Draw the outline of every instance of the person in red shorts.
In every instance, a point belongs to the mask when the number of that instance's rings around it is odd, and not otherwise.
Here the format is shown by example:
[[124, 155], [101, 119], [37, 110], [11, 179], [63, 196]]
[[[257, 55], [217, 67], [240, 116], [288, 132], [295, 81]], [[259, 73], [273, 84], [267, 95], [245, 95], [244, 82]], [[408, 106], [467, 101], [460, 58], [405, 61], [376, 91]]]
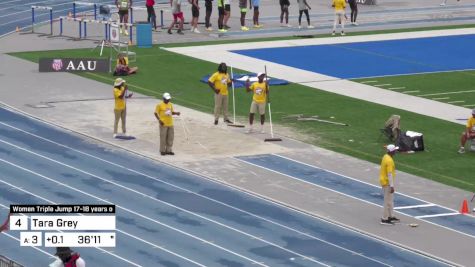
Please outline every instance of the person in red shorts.
[[178, 20], [180, 20], [179, 23], [179, 28], [177, 32], [179, 34], [183, 34], [183, 26], [184, 20], [183, 13], [181, 10], [181, 8], [182, 0], [170, 0], [170, 3], [173, 16], [173, 20], [171, 24], [168, 29], [168, 33], [171, 34], [172, 34], [172, 28], [174, 27]]

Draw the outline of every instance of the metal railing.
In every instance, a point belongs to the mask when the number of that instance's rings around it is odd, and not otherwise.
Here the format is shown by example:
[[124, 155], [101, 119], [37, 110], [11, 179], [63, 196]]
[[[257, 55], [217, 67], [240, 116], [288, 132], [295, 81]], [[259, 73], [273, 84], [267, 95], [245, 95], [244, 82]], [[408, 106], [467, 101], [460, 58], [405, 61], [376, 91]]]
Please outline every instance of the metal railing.
[[24, 266], [17, 263], [4, 256], [0, 255], [0, 267], [24, 267]]

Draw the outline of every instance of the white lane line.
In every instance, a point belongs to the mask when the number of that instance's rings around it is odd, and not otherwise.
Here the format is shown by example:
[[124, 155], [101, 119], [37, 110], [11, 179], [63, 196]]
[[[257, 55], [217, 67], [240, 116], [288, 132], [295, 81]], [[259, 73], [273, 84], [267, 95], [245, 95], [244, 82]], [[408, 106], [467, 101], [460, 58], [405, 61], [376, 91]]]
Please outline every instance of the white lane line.
[[390, 90], [402, 90], [407, 88], [405, 87], [391, 87], [386, 89]]
[[444, 95], [456, 94], [469, 93], [475, 92], [475, 90], [468, 90], [464, 91], [458, 91], [452, 92], [436, 93], [427, 94], [417, 95], [419, 97], [433, 96]]
[[395, 210], [410, 209], [418, 208], [429, 207], [437, 206], [437, 205], [430, 203], [428, 204], [415, 205], [409, 206], [404, 206], [394, 207]]
[[[250, 212], [245, 211], [225, 203], [216, 200], [202, 195], [192, 191], [159, 179], [155, 177], [146, 174], [123, 166], [89, 154], [75, 149], [59, 143], [53, 141], [46, 138], [41, 137], [10, 125], [0, 122], [0, 123], [27, 134], [62, 147], [64, 147], [76, 152], [109, 164], [113, 166], [122, 168], [150, 179], [170, 186], [200, 197], [227, 207], [255, 217], [288, 230], [301, 234], [325, 243], [329, 245], [333, 246], [360, 256], [367, 259], [381, 264], [386, 265], [386, 264], [370, 257], [368, 257], [357, 252], [337, 245], [309, 234], [273, 221], [260, 216]], [[210, 179], [208, 179], [214, 183], [217, 181]], [[6, 141], [0, 140], [1, 143]]]
[[465, 107], [474, 107], [475, 105], [475, 104], [468, 104], [464, 105], [461, 106]]
[[405, 94], [410, 93], [417, 93], [421, 91], [419, 90], [411, 90], [409, 91], [403, 91], [400, 93], [407, 93]]
[[[55, 180], [51, 178], [38, 173], [23, 167], [0, 158], [0, 161], [37, 176], [50, 181], [57, 184], [65, 187], [103, 202], [114, 205], [118, 208], [142, 218], [158, 224], [192, 238], [200, 241], [204, 243], [225, 251], [234, 255], [245, 259], [257, 265], [266, 266], [261, 264], [260, 263], [245, 256], [241, 255], [223, 247], [217, 245], [210, 241], [208, 241], [199, 237], [174, 227], [166, 224], [154, 219], [139, 213], [116, 204], [91, 194], [68, 185]], [[141, 239], [137, 237], [137, 241]]]
[[432, 100], [443, 100], [450, 99], [450, 97], [439, 97], [435, 98], [432, 98]]
[[[185, 257], [176, 253], [166, 249], [161, 246], [155, 244], [142, 239], [137, 237], [117, 228], [116, 227], [116, 231], [145, 243], [151, 246], [159, 249], [169, 253], [180, 258], [195, 264], [195, 265], [205, 267], [205, 265], [203, 265]], [[5, 184], [18, 190], [27, 194], [29, 194], [37, 198], [56, 205], [59, 204], [52, 201], [46, 198], [42, 197], [27, 190], [23, 189], [5, 181], [0, 179], [0, 182]], [[136, 266], [142, 266], [132, 262], [113, 253], [98, 247], [95, 247], [99, 250], [103, 252], [135, 265]], [[79, 213], [80, 217], [85, 215]], [[59, 231], [57, 232], [61, 232], [63, 231]]]
[[152, 196], [143, 193], [138, 191], [101, 177], [80, 169], [61, 162], [55, 160], [37, 153], [2, 140], [0, 142], [11, 146], [18, 149], [29, 153], [53, 162], [63, 166], [85, 174], [87, 175], [111, 184], [134, 193], [138, 194], [151, 200], [159, 203], [187, 213], [212, 223], [216, 224], [229, 230], [231, 230], [246, 236], [260, 241], [269, 245], [274, 246], [278, 248], [308, 260], [315, 262], [324, 266], [329, 266], [312, 258], [291, 250], [278, 245], [274, 243], [258, 237], [225, 224], [203, 216], [196, 213], [172, 204], [158, 199]]
[[376, 84], [372, 86], [378, 87], [385, 86], [390, 86], [393, 84]]
[[448, 216], [458, 215], [461, 213], [457, 212], [452, 212], [454, 213], [443, 213], [427, 215], [416, 216], [414, 217], [418, 219], [427, 218], [439, 217]]
[[466, 102], [463, 100], [459, 100], [457, 101], [452, 101], [446, 102], [449, 104], [462, 103]]
[[373, 80], [368, 80], [370, 81], [365, 81], [359, 82], [365, 84], [373, 83], [377, 83], [379, 81]]

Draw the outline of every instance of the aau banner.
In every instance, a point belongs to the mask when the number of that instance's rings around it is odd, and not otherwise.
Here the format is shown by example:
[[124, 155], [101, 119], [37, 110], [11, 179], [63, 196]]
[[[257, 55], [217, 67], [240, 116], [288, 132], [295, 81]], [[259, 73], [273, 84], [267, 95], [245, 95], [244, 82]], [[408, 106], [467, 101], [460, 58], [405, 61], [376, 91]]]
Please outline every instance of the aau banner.
[[110, 64], [108, 59], [86, 58], [55, 58], [57, 59], [49, 58], [40, 58], [39, 63], [39, 72], [109, 72], [109, 64]]

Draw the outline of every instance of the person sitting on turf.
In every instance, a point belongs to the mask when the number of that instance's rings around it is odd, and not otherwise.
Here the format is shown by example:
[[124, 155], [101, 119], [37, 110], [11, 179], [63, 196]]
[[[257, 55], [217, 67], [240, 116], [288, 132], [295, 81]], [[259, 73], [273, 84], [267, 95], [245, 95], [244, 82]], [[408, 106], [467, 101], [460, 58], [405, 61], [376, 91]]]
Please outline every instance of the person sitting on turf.
[[119, 53], [117, 61], [117, 64], [113, 75], [116, 76], [126, 76], [131, 74], [135, 74], [138, 70], [138, 67], [129, 67], [128, 62], [128, 57], [124, 56], [124, 54], [120, 53]]
[[465, 153], [465, 145], [467, 140], [470, 139], [475, 139], [475, 109], [472, 110], [472, 115], [467, 121], [465, 132], [462, 133], [461, 138], [461, 145], [459, 150], [457, 151], [460, 153]]

